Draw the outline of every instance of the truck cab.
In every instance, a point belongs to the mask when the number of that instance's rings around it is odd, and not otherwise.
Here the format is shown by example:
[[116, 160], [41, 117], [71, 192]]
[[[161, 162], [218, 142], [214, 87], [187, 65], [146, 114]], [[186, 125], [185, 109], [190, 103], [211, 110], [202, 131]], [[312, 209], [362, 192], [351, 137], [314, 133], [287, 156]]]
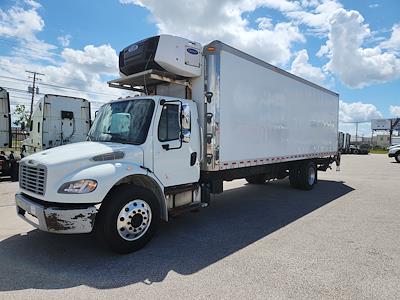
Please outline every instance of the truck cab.
[[153, 173], [160, 181], [164, 187], [168, 187], [197, 182], [200, 175], [200, 134], [196, 104], [191, 100], [157, 96], [145, 96], [113, 101], [101, 107], [88, 135], [88, 140], [93, 142], [108, 143], [113, 142], [131, 145], [131, 151], [141, 153], [137, 156], [142, 158], [137, 164]]
[[[144, 96], [116, 100], [103, 105], [100, 109], [88, 135], [88, 141], [61, 146], [30, 155], [20, 162], [20, 184], [22, 192], [16, 196], [18, 214], [32, 225], [45, 231], [63, 233], [85, 233], [93, 230], [95, 216], [101, 204], [106, 206], [127, 193], [122, 192], [133, 185], [141, 188], [140, 202], [144, 209], [139, 212], [134, 210], [139, 201], [130, 201], [130, 207], [124, 202], [123, 207], [115, 206], [120, 216], [119, 233], [124, 240], [131, 241], [138, 239], [150, 229], [150, 223], [142, 222], [153, 217], [153, 224], [156, 224], [155, 215], [164, 220], [168, 220], [168, 211], [179, 207], [190, 206], [200, 203], [200, 191], [199, 184], [201, 149], [199, 124], [196, 104], [192, 100], [169, 97], [155, 96]], [[127, 247], [117, 243], [116, 248], [119, 252], [132, 251], [132, 247]], [[135, 228], [132, 224], [132, 218], [142, 221]], [[64, 203], [71, 204], [70, 210], [65, 210]], [[103, 212], [96, 220], [100, 218], [107, 220]], [[129, 219], [127, 209], [133, 213]], [[151, 196], [145, 189], [152, 191]], [[110, 208], [107, 212], [116, 210]]]
[[22, 157], [47, 149], [58, 146], [76, 142], [84, 141], [90, 128], [91, 122], [90, 102], [85, 99], [61, 95], [47, 94], [36, 103], [31, 119], [29, 131], [29, 137], [22, 142], [21, 153]]

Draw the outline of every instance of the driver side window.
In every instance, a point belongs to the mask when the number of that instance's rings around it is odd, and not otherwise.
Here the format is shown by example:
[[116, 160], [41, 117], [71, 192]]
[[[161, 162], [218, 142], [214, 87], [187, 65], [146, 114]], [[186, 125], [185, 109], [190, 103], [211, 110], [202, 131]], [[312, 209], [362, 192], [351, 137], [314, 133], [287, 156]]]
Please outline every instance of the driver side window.
[[179, 139], [180, 135], [179, 109], [179, 105], [173, 104], [165, 104], [162, 109], [158, 130], [158, 137], [159, 141], [163, 142], [175, 140]]

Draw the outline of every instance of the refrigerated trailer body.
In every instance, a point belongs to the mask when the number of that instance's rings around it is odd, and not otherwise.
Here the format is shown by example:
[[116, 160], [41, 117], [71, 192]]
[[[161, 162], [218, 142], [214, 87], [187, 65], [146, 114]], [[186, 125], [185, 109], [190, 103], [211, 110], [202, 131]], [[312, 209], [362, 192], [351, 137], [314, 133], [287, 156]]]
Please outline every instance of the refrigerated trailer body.
[[4, 89], [0, 87], [0, 148], [11, 148], [12, 146], [11, 123], [10, 106], [9, 93]]
[[[94, 228], [113, 250], [124, 253], [142, 248], [151, 237], [159, 220], [167, 220], [170, 215], [182, 210], [208, 206], [211, 194], [223, 193], [223, 181], [244, 178], [250, 183], [262, 183], [271, 179], [282, 179], [288, 176], [293, 187], [307, 190], [312, 189], [317, 182], [317, 170], [326, 171], [333, 162], [340, 163], [338, 148], [338, 94], [298, 77], [218, 41], [213, 42], [203, 47], [198, 43], [174, 36], [162, 35], [138, 42], [122, 50], [120, 54], [120, 69], [122, 77], [109, 82], [109, 86], [142, 92], [141, 96], [115, 100], [104, 105], [99, 111], [88, 136], [89, 142], [67, 145], [35, 154], [21, 162], [21, 192], [15, 196], [19, 214], [24, 220], [34, 207], [38, 220], [30, 223], [45, 231], [63, 233], [77, 233], [90, 232]], [[40, 173], [42, 184], [32, 184], [27, 171]]]
[[46, 94], [43, 98], [38, 101], [33, 112], [30, 126], [29, 137], [23, 142], [21, 154], [26, 156], [43, 150], [62, 145], [85, 141], [91, 124], [90, 102], [85, 99], [60, 95]]

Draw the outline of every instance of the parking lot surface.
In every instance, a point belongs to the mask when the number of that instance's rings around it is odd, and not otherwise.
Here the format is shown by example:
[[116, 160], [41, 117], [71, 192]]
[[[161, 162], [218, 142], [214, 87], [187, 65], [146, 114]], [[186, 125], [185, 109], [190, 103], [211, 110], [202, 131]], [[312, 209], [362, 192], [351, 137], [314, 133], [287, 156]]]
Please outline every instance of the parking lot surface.
[[319, 172], [319, 184], [311, 192], [291, 189], [287, 180], [273, 182], [263, 185], [249, 185], [243, 180], [226, 183], [224, 193], [213, 198], [211, 207], [196, 212], [188, 212], [163, 225], [148, 246], [138, 252], [122, 256], [111, 253], [99, 246], [92, 235], [71, 236], [48, 234], [36, 230], [16, 216], [13, 197], [18, 188], [17, 183], [0, 182], [0, 299], [51, 299], [55, 298], [82, 299], [261, 299], [400, 299], [400, 166], [385, 155], [348, 156], [343, 156], [341, 171]]

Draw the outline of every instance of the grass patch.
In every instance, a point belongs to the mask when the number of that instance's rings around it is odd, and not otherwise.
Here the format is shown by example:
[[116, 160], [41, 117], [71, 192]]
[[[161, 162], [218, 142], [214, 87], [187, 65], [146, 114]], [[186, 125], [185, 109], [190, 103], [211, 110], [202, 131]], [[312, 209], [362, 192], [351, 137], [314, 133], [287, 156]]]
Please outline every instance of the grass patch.
[[387, 154], [388, 152], [388, 150], [384, 149], [372, 149], [371, 148], [370, 153], [375, 154]]

